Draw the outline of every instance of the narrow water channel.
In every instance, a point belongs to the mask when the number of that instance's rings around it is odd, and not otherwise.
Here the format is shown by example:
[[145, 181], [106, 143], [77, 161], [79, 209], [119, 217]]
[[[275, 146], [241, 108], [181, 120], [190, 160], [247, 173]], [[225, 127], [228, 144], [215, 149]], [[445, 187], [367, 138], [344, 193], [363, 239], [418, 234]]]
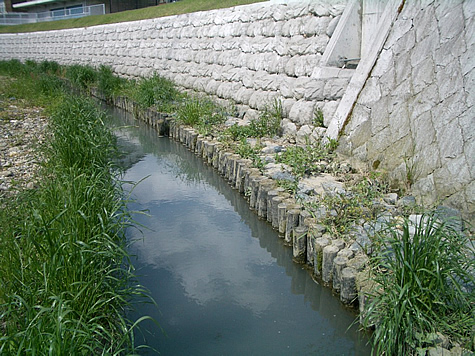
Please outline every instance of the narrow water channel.
[[143, 335], [137, 335], [137, 343], [145, 343], [165, 355], [369, 355], [370, 351], [363, 336], [356, 331], [356, 327], [349, 328], [356, 315], [344, 308], [328, 289], [317, 284], [302, 267], [292, 262], [291, 249], [283, 244], [269, 224], [261, 220], [250, 210], [244, 198], [234, 191], [216, 171], [206, 165], [183, 146], [165, 137], [158, 137], [155, 131], [139, 123], [122, 111], [115, 110], [115, 128], [120, 144], [129, 154], [123, 161], [127, 168], [124, 180], [137, 181], [144, 180], [133, 189], [130, 209], [147, 211], [149, 215], [135, 215], [136, 220], [148, 228], [129, 230], [129, 238], [137, 240], [131, 248], [140, 283], [149, 289], [158, 306], [143, 304], [138, 306], [137, 315], [149, 315], [155, 318], [159, 326], [148, 321], [142, 324]]

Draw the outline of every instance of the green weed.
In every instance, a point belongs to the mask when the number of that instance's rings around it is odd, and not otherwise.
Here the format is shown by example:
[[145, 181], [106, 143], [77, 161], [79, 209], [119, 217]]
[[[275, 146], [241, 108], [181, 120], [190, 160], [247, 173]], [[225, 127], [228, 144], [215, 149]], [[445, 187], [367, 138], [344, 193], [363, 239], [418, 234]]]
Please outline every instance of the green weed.
[[177, 119], [180, 123], [198, 128], [199, 132], [204, 135], [210, 134], [216, 126], [223, 124], [226, 118], [225, 109], [207, 98], [197, 97], [191, 97], [184, 100], [177, 110]]
[[158, 75], [154, 74], [152, 77], [143, 79], [139, 81], [132, 92], [132, 98], [144, 108], [154, 107], [159, 111], [167, 112], [171, 111], [171, 107], [181, 98], [181, 95], [174, 85], [174, 83], [169, 80]]
[[475, 269], [474, 246], [465, 235], [452, 229], [447, 225], [438, 221], [431, 215], [425, 215], [421, 220], [414, 224], [408, 220], [404, 221], [401, 227], [389, 225], [387, 229], [377, 235], [378, 249], [371, 258], [372, 279], [381, 287], [371, 295], [371, 301], [364, 313], [363, 325], [368, 327], [372, 325], [376, 327], [372, 337], [374, 347], [373, 354], [401, 355], [413, 354], [417, 348], [426, 347], [425, 341], [429, 333], [440, 332], [454, 339], [464, 342], [465, 346], [473, 350], [473, 334], [475, 322], [475, 280], [474, 273]]
[[280, 153], [276, 155], [276, 162], [286, 164], [292, 168], [292, 172], [297, 178], [301, 178], [304, 176], [322, 172], [325, 168], [320, 162], [325, 160], [328, 164], [333, 158], [333, 156], [324, 145], [318, 143], [312, 144], [308, 143], [304, 147], [300, 146], [290, 146]]
[[102, 65], [99, 68], [97, 78], [97, 85], [100, 92], [105, 96], [106, 100], [111, 100], [113, 96], [118, 95], [120, 91], [125, 84], [125, 80], [115, 75], [110, 67]]
[[316, 108], [314, 112], [313, 123], [316, 127], [324, 127], [324, 117], [323, 112], [320, 108]]
[[227, 135], [231, 137], [232, 140], [237, 141], [247, 138], [257, 138], [278, 136], [281, 130], [280, 126], [282, 119], [282, 107], [280, 101], [276, 100], [270, 108], [268, 107], [261, 112], [258, 118], [250, 121], [249, 125], [239, 125], [235, 124], [227, 129]]
[[262, 148], [262, 147], [258, 142], [256, 145], [252, 146], [247, 140], [243, 138], [238, 143], [235, 147], [235, 152], [245, 159], [251, 159], [252, 161], [253, 167], [257, 168], [261, 170], [264, 168], [264, 163], [261, 158], [259, 154]]
[[[69, 97], [51, 110], [50, 139], [44, 147], [45, 161], [40, 173], [38, 189], [20, 192], [10, 201], [1, 201], [0, 224], [0, 354], [46, 354], [134, 354], [134, 341], [133, 330], [143, 318], [134, 323], [126, 318], [126, 310], [130, 308], [128, 301], [132, 295], [148, 296], [143, 288], [132, 283], [133, 271], [126, 248], [125, 228], [133, 224], [126, 207], [119, 177], [110, 162], [115, 152], [115, 139], [102, 123], [103, 114], [97, 110], [91, 100]], [[23, 79], [14, 81], [20, 83]]]
[[77, 86], [83, 90], [87, 89], [91, 86], [96, 83], [97, 79], [97, 71], [91, 66], [75, 65], [71, 65], [66, 68], [66, 78], [70, 80], [73, 84]]

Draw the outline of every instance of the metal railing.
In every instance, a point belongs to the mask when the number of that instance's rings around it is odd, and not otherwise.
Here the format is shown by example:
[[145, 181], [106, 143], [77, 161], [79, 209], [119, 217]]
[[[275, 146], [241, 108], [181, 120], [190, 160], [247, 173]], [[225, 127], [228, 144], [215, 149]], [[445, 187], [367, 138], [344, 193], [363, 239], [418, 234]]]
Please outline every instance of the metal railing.
[[84, 6], [81, 8], [76, 8], [56, 10], [36, 13], [8, 13], [0, 14], [0, 25], [15, 25], [20, 24], [41, 22], [77, 18], [94, 15], [100, 15], [105, 14], [105, 4], [100, 4], [98, 5]]

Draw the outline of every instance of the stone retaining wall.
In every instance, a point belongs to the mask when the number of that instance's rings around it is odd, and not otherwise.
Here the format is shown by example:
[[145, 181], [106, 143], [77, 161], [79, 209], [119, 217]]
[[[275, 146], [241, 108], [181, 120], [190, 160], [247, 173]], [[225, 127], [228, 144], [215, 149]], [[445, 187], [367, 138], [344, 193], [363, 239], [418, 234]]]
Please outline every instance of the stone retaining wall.
[[406, 1], [391, 30], [377, 61], [358, 98], [340, 141], [340, 151], [352, 158], [353, 163], [362, 162], [369, 168], [382, 168], [388, 171], [391, 179], [400, 184], [409, 185], [421, 204], [430, 205], [443, 203], [463, 211], [466, 218], [475, 222], [475, 113], [474, 109], [475, 95], [475, 16], [475, 2], [470, 0], [461, 1], [429, 0], [425, 1]]
[[388, 1], [380, 22], [371, 32], [363, 28], [364, 33], [376, 32], [383, 47], [369, 45], [356, 70], [326, 67], [332, 41], [352, 43], [351, 39], [337, 37], [352, 31], [341, 25], [349, 8], [358, 14], [358, 0], [344, 0], [315, 0], [285, 4], [268, 2], [226, 9], [132, 22], [58, 31], [0, 35], [0, 59], [54, 60], [62, 64], [111, 65], [118, 74], [130, 77], [148, 76], [155, 72], [172, 80], [184, 88], [201, 91], [236, 103], [249, 118], [277, 98], [281, 100], [285, 117], [284, 130], [289, 126], [294, 135], [321, 135], [321, 131], [308, 126], [313, 120], [316, 108], [322, 109], [330, 137], [340, 137], [340, 152], [351, 159], [353, 165], [359, 164], [370, 169], [385, 169], [393, 182], [410, 188], [420, 203], [428, 206], [441, 203], [460, 209], [468, 220], [475, 223], [475, 197], [474, 90], [474, 65], [475, 2], [471, 0], [444, 1], [440, 0]]
[[312, 122], [316, 102], [329, 118], [336, 108], [353, 72], [341, 70], [331, 76], [312, 75], [319, 64], [331, 36], [345, 7], [346, 0], [322, 1], [308, 3], [278, 4], [262, 3], [219, 10], [194, 13], [140, 21], [57, 31], [0, 35], [0, 59], [40, 60], [53, 60], [62, 64], [109, 65], [120, 75], [131, 77], [146, 77], [157, 73], [172, 80], [184, 88], [197, 90], [244, 105], [248, 116], [252, 117], [255, 111], [272, 104], [275, 98], [282, 99], [284, 115], [300, 126]]

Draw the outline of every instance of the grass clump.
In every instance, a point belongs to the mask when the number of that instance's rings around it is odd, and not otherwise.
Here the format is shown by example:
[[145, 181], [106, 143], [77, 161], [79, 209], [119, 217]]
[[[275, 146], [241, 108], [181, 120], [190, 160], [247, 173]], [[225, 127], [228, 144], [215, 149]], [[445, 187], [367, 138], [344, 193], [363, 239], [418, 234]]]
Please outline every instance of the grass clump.
[[103, 94], [107, 101], [111, 101], [111, 99], [121, 93], [122, 88], [126, 87], [126, 80], [114, 75], [112, 68], [108, 66], [102, 65], [98, 68], [97, 81], [97, 87], [99, 91]]
[[3, 81], [2, 96], [13, 99], [20, 99], [33, 106], [49, 106], [62, 99], [63, 92], [63, 83], [57, 75], [61, 72], [61, 66], [55, 62], [47, 61], [37, 63], [33, 61], [26, 61], [24, 64], [17, 60], [11, 60], [7, 61], [0, 61], [0, 74], [9, 78]]
[[[276, 155], [276, 162], [286, 164], [292, 168], [292, 173], [298, 178], [324, 171], [329, 162], [331, 162], [333, 158], [333, 154], [328, 149], [328, 147], [317, 142], [313, 144], [308, 143], [304, 146], [290, 146], [280, 153]], [[320, 162], [325, 161], [324, 164]]]
[[181, 97], [181, 95], [175, 86], [173, 82], [154, 73], [153, 77], [141, 79], [132, 90], [131, 93], [132, 98], [141, 106], [145, 108], [153, 107], [159, 111], [167, 112], [171, 111]]
[[238, 144], [234, 148], [236, 153], [240, 155], [243, 159], [251, 159], [253, 167], [260, 169], [262, 171], [265, 165], [260, 155], [261, 150], [263, 147], [258, 141], [255, 145], [251, 145], [246, 139], [241, 139]]
[[96, 83], [97, 79], [97, 71], [92, 66], [86, 65], [72, 65], [67, 67], [65, 75], [67, 79], [68, 79], [76, 86], [80, 89], [85, 90], [89, 88]]
[[257, 119], [252, 119], [248, 125], [239, 125], [235, 124], [227, 129], [225, 134], [231, 139], [235, 141], [240, 141], [247, 138], [254, 138], [273, 137], [279, 135], [281, 130], [280, 126], [283, 116], [281, 102], [276, 100], [271, 107], [267, 107], [262, 111]]
[[380, 204], [374, 203], [382, 198], [383, 194], [387, 192], [387, 186], [379, 180], [376, 174], [370, 174], [369, 176], [365, 176], [348, 186], [343, 193], [337, 191], [332, 194], [326, 194], [323, 198], [321, 202], [329, 213], [324, 219], [322, 223], [336, 236], [342, 237], [349, 233], [356, 223], [374, 221], [383, 212]]
[[372, 336], [374, 348], [373, 353], [377, 355], [385, 354], [394, 355], [425, 354], [430, 339], [429, 335], [438, 332], [463, 343], [465, 347], [473, 351], [475, 347], [473, 337], [475, 321], [475, 252], [473, 244], [463, 233], [453, 229], [447, 224], [441, 222], [432, 215], [428, 214], [415, 223], [405, 219], [401, 226], [390, 225], [387, 229], [377, 235], [378, 248], [371, 256], [372, 278], [379, 287], [370, 297], [371, 302], [366, 308], [362, 324], [367, 327], [375, 325], [375, 330]]
[[[1, 199], [0, 220], [0, 355], [18, 354], [127, 354], [134, 353], [133, 329], [139, 321], [134, 323], [125, 317], [129, 299], [134, 295], [146, 295], [142, 288], [132, 284], [133, 272], [126, 249], [125, 228], [133, 223], [126, 208], [118, 173], [110, 163], [115, 151], [115, 138], [102, 123], [103, 115], [90, 100], [62, 96], [60, 101], [50, 111], [50, 134], [42, 155], [45, 160], [39, 176], [38, 189], [21, 191], [9, 200]], [[30, 76], [23, 76], [11, 81], [17, 83], [29, 80]]]
[[210, 99], [196, 96], [184, 99], [180, 106], [177, 108], [176, 117], [179, 122], [185, 125], [196, 127], [201, 134], [206, 135], [211, 134], [216, 127], [224, 123], [226, 119], [226, 113], [225, 108], [218, 105]]

